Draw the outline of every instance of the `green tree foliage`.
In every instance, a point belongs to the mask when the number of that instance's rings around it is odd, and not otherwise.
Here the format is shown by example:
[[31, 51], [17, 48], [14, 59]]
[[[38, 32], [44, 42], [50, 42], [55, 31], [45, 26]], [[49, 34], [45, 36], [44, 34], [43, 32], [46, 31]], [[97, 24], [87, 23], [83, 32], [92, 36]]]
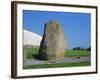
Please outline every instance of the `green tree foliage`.
[[81, 48], [80, 47], [77, 47], [73, 48], [73, 50], [81, 50]]
[[73, 48], [72, 50], [81, 50], [84, 51], [82, 50], [91, 51], [91, 47], [89, 46], [88, 48], [84, 48], [78, 47]]

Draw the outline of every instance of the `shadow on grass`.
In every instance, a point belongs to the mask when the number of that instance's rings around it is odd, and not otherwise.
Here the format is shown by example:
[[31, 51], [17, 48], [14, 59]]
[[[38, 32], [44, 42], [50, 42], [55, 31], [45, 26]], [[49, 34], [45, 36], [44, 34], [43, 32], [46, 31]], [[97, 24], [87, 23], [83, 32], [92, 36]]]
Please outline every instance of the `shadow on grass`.
[[38, 54], [33, 54], [33, 58], [37, 60], [40, 60]]
[[47, 61], [49, 59], [41, 59], [38, 54], [34, 54], [32, 55], [34, 59], [43, 61]]

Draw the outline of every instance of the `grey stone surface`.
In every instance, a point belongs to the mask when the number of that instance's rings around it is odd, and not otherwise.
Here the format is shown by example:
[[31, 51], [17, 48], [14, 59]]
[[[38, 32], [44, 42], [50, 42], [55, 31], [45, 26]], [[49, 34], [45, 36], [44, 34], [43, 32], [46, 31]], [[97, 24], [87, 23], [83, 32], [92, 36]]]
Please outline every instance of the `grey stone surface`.
[[65, 38], [64, 33], [59, 23], [55, 21], [50, 21], [46, 23], [45, 26], [43, 37], [41, 41], [39, 52], [39, 59], [46, 60], [51, 60], [49, 61], [53, 62], [57, 60], [63, 59], [64, 57], [64, 53], [67, 48], [67, 43]]

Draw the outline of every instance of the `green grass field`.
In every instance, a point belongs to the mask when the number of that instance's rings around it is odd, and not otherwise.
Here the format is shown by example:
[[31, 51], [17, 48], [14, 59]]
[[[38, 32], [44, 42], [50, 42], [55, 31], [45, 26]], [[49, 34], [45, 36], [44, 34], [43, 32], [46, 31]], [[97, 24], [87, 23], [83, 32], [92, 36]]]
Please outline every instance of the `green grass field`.
[[[83, 50], [85, 51], [75, 50], [66, 50], [65, 53], [65, 57], [79, 57], [90, 56], [90, 54], [91, 56], [90, 51], [87, 51]], [[35, 57], [38, 53], [38, 50], [40, 49], [37, 48], [26, 48], [27, 58], [29, 59], [30, 58], [34, 58], [34, 55]]]
[[66, 62], [64, 63], [57, 63], [53, 64], [55, 63], [51, 64], [42, 64], [32, 65], [24, 66], [24, 69], [30, 69], [43, 68], [51, 68], [64, 67], [70, 67], [83, 66], [90, 66], [91, 65], [90, 62], [81, 62], [77, 63], [71, 62], [70, 63]]
[[70, 57], [74, 57], [75, 56], [79, 57], [77, 56], [81, 57], [90, 56], [90, 54], [91, 56], [90, 51], [85, 51], [87, 50], [82, 51], [78, 50], [66, 50], [65, 52], [65, 56]]
[[37, 48], [26, 48], [27, 58], [29, 59], [30, 58], [34, 58], [34, 56], [36, 56], [38, 54], [38, 50], [40, 49]]
[[[29, 69], [42, 68], [50, 68], [63, 67], [69, 67], [82, 66], [90, 66], [91, 64], [92, 63], [87, 61], [85, 62], [69, 62], [61, 63], [57, 63], [43, 64], [36, 64], [24, 66], [23, 65], [23, 69]], [[65, 57], [81, 57], [90, 56], [91, 55], [90, 51], [86, 51], [74, 50], [66, 50], [65, 53]], [[28, 59], [35, 58], [38, 54], [39, 49], [37, 48], [26, 48], [27, 58]]]

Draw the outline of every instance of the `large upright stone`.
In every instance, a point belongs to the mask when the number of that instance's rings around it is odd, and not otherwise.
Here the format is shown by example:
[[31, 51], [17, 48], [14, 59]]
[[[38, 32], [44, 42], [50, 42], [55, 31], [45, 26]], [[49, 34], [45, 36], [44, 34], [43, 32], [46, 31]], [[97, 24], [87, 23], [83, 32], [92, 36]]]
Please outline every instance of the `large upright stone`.
[[65, 39], [63, 29], [62, 31], [61, 27], [58, 22], [54, 21], [50, 21], [46, 23], [45, 26], [43, 37], [41, 41], [39, 52], [39, 59], [45, 60], [49, 60], [53, 61], [61, 59], [65, 58], [64, 57], [64, 53], [67, 47], [66, 44], [66, 40]]

